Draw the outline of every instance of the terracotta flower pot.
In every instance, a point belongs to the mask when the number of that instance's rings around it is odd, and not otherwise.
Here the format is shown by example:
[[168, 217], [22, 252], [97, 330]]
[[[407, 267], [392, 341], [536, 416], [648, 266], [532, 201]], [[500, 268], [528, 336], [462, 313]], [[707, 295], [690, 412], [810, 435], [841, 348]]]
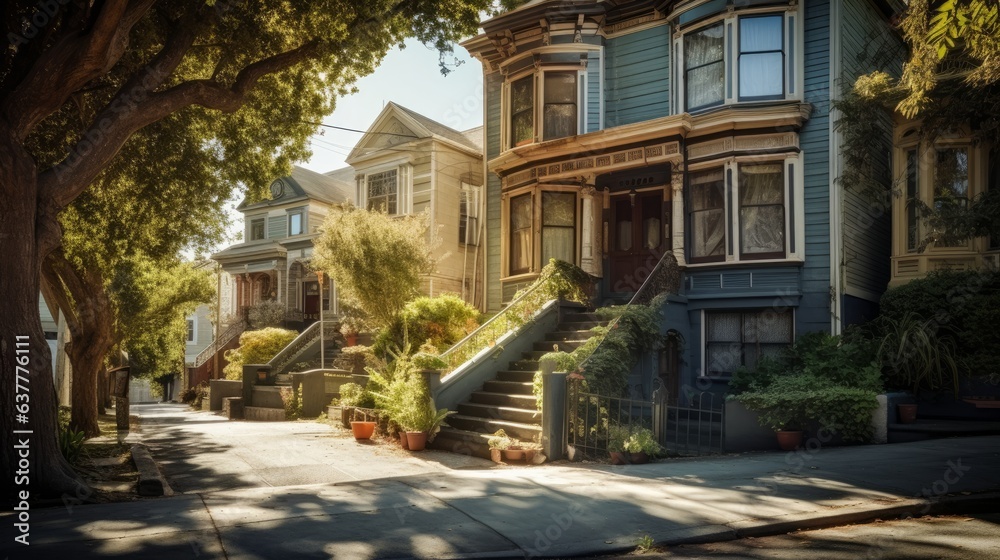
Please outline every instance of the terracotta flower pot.
[[778, 443], [781, 449], [787, 451], [791, 451], [796, 449], [800, 446], [803, 436], [803, 431], [792, 431], [778, 430], [776, 432]]
[[498, 449], [490, 449], [490, 456], [492, 461], [496, 463], [502, 463], [502, 450]]
[[899, 422], [905, 424], [914, 423], [916, 420], [918, 404], [898, 404], [897, 406], [898, 410]]
[[629, 454], [629, 461], [633, 464], [643, 464], [648, 463], [649, 459], [648, 454], [644, 452], [633, 452]]
[[406, 432], [408, 443], [408, 449], [412, 451], [421, 451], [425, 449], [427, 440], [427, 432], [413, 432], [409, 431]]
[[351, 421], [351, 429], [356, 440], [366, 440], [371, 438], [374, 432], [376, 426], [376, 422], [370, 421]]
[[623, 465], [628, 464], [628, 460], [626, 452], [609, 452], [612, 465]]
[[357, 345], [358, 334], [349, 334], [345, 336], [346, 346], [351, 347]]
[[399, 439], [402, 449], [407, 450], [409, 449], [407, 432], [401, 430], [398, 435]]
[[524, 459], [524, 450], [520, 449], [509, 449], [503, 451], [505, 459], [512, 461], [518, 461]]

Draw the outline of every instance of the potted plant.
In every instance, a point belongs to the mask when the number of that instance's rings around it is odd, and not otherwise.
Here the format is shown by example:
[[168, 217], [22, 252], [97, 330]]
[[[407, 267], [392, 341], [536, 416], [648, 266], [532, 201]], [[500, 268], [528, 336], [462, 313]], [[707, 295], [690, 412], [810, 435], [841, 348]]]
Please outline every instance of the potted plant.
[[422, 406], [423, 410], [417, 412], [410, 417], [410, 423], [406, 425], [408, 448], [412, 451], [422, 451], [428, 442], [433, 441], [434, 436], [438, 433], [447, 416], [453, 413], [447, 409], [436, 409], [432, 398], [427, 397]]
[[507, 435], [503, 429], [498, 429], [488, 440], [488, 445], [490, 449], [492, 462], [501, 463], [503, 451], [507, 450], [513, 440]]
[[809, 422], [809, 417], [806, 411], [808, 393], [798, 390], [784, 390], [780, 387], [772, 387], [767, 390], [742, 393], [735, 398], [742, 403], [750, 410], [757, 412], [760, 425], [775, 431], [778, 444], [782, 450], [789, 451], [796, 449], [800, 446], [803, 438], [803, 427]]
[[367, 440], [371, 438], [374, 432], [377, 423], [373, 421], [351, 421], [351, 429], [356, 440]]
[[661, 450], [660, 446], [656, 440], [652, 431], [646, 428], [639, 428], [634, 430], [629, 436], [625, 442], [623, 448], [629, 454], [628, 459], [631, 464], [644, 464], [648, 462], [650, 456], [655, 455]]
[[340, 326], [340, 332], [344, 337], [346, 346], [351, 347], [356, 345], [359, 331], [361, 326], [359, 320], [349, 316], [342, 319]]
[[525, 455], [525, 451], [520, 441], [515, 439], [511, 439], [511, 443], [508, 445], [507, 449], [503, 451], [504, 458], [509, 461], [519, 461], [523, 459]]
[[609, 426], [608, 433], [607, 449], [609, 453], [612, 465], [624, 465], [628, 463], [628, 452], [626, 449], [626, 442], [629, 437], [629, 433], [626, 427], [620, 426]]

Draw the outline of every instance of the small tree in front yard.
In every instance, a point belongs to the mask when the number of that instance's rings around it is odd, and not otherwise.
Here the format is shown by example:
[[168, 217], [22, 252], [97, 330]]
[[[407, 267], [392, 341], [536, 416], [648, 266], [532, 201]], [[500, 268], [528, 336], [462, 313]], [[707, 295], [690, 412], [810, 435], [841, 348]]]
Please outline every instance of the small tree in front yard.
[[267, 328], [259, 330], [241, 333], [239, 347], [226, 352], [225, 356], [229, 364], [223, 369], [227, 380], [242, 380], [242, 369], [245, 364], [261, 364], [266, 363], [296, 338], [298, 334], [294, 331], [277, 328]]
[[361, 311], [374, 328], [383, 328], [391, 324], [410, 299], [417, 296], [421, 275], [432, 272], [435, 262], [427, 238], [428, 222], [426, 213], [413, 216], [391, 217], [383, 212], [363, 210], [347, 206], [331, 212], [315, 242], [316, 251], [313, 264], [330, 275], [336, 283], [341, 297]]

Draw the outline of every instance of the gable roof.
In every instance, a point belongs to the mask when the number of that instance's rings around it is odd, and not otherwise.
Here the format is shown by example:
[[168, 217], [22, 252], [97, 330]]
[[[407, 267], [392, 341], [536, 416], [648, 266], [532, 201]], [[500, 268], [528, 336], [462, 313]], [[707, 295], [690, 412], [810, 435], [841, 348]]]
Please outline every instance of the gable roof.
[[[434, 138], [478, 155], [482, 153], [482, 132], [480, 126], [477, 140], [476, 129], [461, 132], [393, 102], [389, 102], [345, 160], [350, 164], [360, 159], [386, 149], [415, 140]], [[412, 140], [386, 140], [384, 136], [391, 136], [395, 139], [408, 138]], [[384, 128], [393, 128], [394, 132], [384, 132]]]
[[354, 187], [353, 182], [344, 180], [340, 177], [332, 177], [328, 175], [319, 173], [294, 165], [291, 174], [273, 181], [281, 182], [286, 189], [279, 199], [268, 199], [249, 204], [246, 198], [237, 206], [237, 210], [283, 205], [293, 201], [302, 200], [315, 200], [331, 204], [337, 204], [353, 200]]

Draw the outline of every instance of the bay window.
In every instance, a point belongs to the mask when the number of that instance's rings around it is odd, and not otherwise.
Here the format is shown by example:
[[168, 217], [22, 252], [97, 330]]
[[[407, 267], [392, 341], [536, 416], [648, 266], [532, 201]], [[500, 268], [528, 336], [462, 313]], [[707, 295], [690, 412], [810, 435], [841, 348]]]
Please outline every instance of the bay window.
[[784, 83], [783, 16], [778, 15], [755, 17], [740, 17], [739, 22], [740, 49], [739, 54], [739, 99], [744, 100], [779, 99], [783, 97]]
[[[525, 75], [522, 71], [506, 83], [503, 97], [501, 143], [505, 150], [540, 142], [570, 137], [587, 132], [588, 101], [586, 55], [581, 59], [580, 53], [541, 54], [541, 60], [549, 60], [551, 65], [544, 64]], [[590, 102], [595, 102], [600, 96], [596, 94]]]
[[723, 260], [725, 256], [726, 230], [726, 218], [725, 214], [723, 168], [690, 173], [689, 213], [691, 249], [691, 262], [718, 260]]
[[739, 175], [740, 207], [739, 211], [741, 250], [742, 258], [784, 258], [785, 241], [784, 237], [785, 229], [784, 180], [783, 165], [778, 163], [755, 165], [739, 165]]
[[533, 117], [534, 107], [534, 79], [533, 74], [512, 83], [510, 90], [510, 130], [511, 148], [534, 142], [534, 121]]
[[724, 100], [725, 71], [724, 58], [725, 47], [722, 22], [699, 31], [688, 34], [684, 38], [685, 97], [687, 110], [694, 110], [722, 104]]
[[575, 264], [576, 194], [571, 192], [543, 192], [541, 196], [542, 204], [542, 228], [541, 253], [543, 267], [552, 258]]
[[577, 134], [577, 72], [545, 72], [543, 90], [544, 94], [543, 123], [544, 140], [549, 140], [561, 138]]
[[509, 211], [510, 232], [509, 247], [509, 273], [512, 275], [530, 272], [532, 255], [531, 246], [532, 237], [531, 233], [532, 221], [532, 197], [530, 193], [514, 197], [510, 200]]
[[921, 242], [918, 214], [919, 193], [918, 181], [919, 177], [919, 162], [916, 149], [911, 149], [906, 151], [906, 207], [905, 211], [906, 231], [906, 252], [916, 252]]

